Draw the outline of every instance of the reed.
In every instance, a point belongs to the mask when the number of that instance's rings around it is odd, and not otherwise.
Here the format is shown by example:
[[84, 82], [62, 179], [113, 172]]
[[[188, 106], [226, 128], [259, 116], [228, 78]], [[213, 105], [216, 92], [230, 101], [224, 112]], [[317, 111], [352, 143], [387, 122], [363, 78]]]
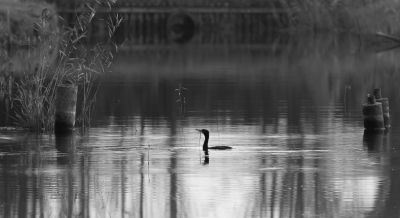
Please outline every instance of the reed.
[[[15, 99], [18, 106], [16, 111], [15, 122], [18, 126], [37, 132], [49, 132], [54, 130], [55, 98], [55, 93], [58, 86], [63, 84], [72, 85], [78, 85], [83, 96], [82, 111], [77, 120], [83, 127], [90, 127], [90, 123], [96, 99], [98, 89], [103, 75], [108, 72], [113, 60], [113, 58], [119, 47], [111, 40], [117, 28], [122, 22], [122, 18], [117, 14], [110, 16], [105, 21], [108, 27], [108, 39], [104, 42], [98, 43], [92, 48], [86, 48], [81, 42], [86, 36], [87, 31], [96, 13], [95, 6], [85, 2], [86, 7], [90, 9], [89, 13], [76, 14], [76, 22], [71, 25], [65, 24], [60, 32], [45, 32], [47, 21], [51, 16], [56, 16], [61, 19], [56, 13], [46, 8], [42, 12], [41, 22], [36, 22], [36, 30], [39, 34], [38, 38], [39, 42], [35, 47], [38, 51], [39, 57], [34, 70], [29, 69], [17, 84]], [[107, 4], [110, 8], [114, 0], [103, 0], [102, 2], [96, 1], [96, 4]]]
[[184, 117], [185, 115], [186, 101], [184, 100], [186, 100], [184, 96], [183, 97], [183, 92], [181, 91], [185, 90], [189, 90], [188, 89], [182, 86], [180, 82], [179, 85], [178, 89], [175, 89], [175, 91], [178, 91], [179, 99], [175, 102], [179, 102], [180, 106], [179, 104], [178, 108], [180, 112], [181, 117]]
[[[180, 116], [183, 121], [184, 116], [185, 116], [186, 106], [186, 100], [184, 96], [183, 95], [183, 90], [188, 90], [188, 89], [182, 86], [180, 82], [179, 85], [178, 89], [175, 89], [176, 92], [177, 90], [179, 97], [179, 99], [175, 102], [179, 103], [179, 104], [178, 108], [180, 112]], [[185, 139], [183, 129], [183, 122], [181, 124], [181, 129], [183, 141], [184, 145], [185, 143]]]

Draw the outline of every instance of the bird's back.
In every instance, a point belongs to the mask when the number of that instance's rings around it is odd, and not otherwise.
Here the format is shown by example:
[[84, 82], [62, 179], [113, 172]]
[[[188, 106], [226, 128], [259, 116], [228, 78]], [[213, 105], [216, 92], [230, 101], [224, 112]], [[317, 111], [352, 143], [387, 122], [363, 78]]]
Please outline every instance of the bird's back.
[[233, 147], [227, 146], [212, 146], [214, 147], [210, 147], [207, 149], [221, 150], [233, 149], [231, 148]]

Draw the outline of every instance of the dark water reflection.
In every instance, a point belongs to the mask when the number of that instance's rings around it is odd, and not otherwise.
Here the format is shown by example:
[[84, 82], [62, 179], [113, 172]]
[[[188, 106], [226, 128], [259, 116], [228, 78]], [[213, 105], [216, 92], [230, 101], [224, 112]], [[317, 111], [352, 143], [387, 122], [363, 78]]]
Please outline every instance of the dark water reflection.
[[[127, 48], [119, 54], [115, 63], [115, 73], [106, 77], [99, 91], [92, 129], [86, 135], [78, 131], [64, 135], [36, 136], [14, 131], [0, 131], [0, 216], [7, 217], [223, 217], [399, 217], [400, 177], [399, 158], [400, 126], [396, 117], [400, 106], [396, 100], [399, 90], [398, 51], [379, 53], [361, 48], [357, 39], [341, 37], [333, 38], [325, 37], [304, 39], [280, 37], [271, 45], [212, 46], [202, 45]], [[392, 127], [389, 133], [364, 134], [361, 109], [367, 93], [371, 93], [374, 87], [382, 87], [383, 95], [391, 100]], [[233, 146], [231, 151], [211, 151], [207, 159], [200, 150], [199, 135], [195, 128], [207, 128], [210, 132], [210, 144]], [[180, 83], [189, 90], [183, 90], [186, 109], [185, 117], [180, 117], [177, 89]], [[11, 125], [12, 121], [1, 115], [1, 126]], [[6, 107], [2, 101], [1, 111]]]

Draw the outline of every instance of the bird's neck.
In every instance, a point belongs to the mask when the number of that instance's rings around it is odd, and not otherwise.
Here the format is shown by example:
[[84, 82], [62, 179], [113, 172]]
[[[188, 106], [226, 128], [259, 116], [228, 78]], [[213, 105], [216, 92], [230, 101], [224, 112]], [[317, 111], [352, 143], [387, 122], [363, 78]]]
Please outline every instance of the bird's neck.
[[205, 139], [203, 145], [203, 151], [207, 151], [208, 149], [208, 145], [209, 137], [205, 137]]

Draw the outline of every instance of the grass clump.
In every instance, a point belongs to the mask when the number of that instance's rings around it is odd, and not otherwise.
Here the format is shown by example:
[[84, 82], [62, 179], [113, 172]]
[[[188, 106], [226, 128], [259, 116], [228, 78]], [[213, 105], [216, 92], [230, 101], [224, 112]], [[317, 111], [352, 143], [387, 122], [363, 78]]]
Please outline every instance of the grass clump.
[[[85, 2], [88, 12], [80, 14], [76, 14], [76, 22], [71, 25], [63, 25], [60, 32], [50, 32], [44, 31], [46, 27], [47, 21], [52, 16], [56, 16], [62, 20], [56, 13], [46, 8], [42, 12], [41, 22], [36, 22], [36, 30], [38, 33], [38, 42], [35, 48], [38, 52], [39, 56], [37, 63], [29, 64], [36, 67], [32, 71], [31, 66], [21, 79], [16, 85], [16, 91], [15, 100], [18, 105], [15, 118], [17, 125], [29, 130], [39, 132], [43, 131], [48, 132], [54, 130], [55, 104], [55, 94], [58, 86], [63, 85], [80, 86], [79, 90], [83, 94], [82, 113], [78, 118], [79, 124], [83, 127], [89, 127], [92, 113], [96, 99], [97, 90], [103, 75], [108, 72], [113, 60], [114, 55], [118, 51], [118, 47], [111, 39], [123, 19], [117, 14], [108, 16], [105, 21], [108, 27], [108, 37], [106, 41], [98, 43], [92, 48], [87, 48], [81, 42], [86, 36], [90, 24], [96, 15], [95, 6]], [[110, 7], [116, 0], [109, 0], [97, 1], [93, 4], [106, 4]]]

